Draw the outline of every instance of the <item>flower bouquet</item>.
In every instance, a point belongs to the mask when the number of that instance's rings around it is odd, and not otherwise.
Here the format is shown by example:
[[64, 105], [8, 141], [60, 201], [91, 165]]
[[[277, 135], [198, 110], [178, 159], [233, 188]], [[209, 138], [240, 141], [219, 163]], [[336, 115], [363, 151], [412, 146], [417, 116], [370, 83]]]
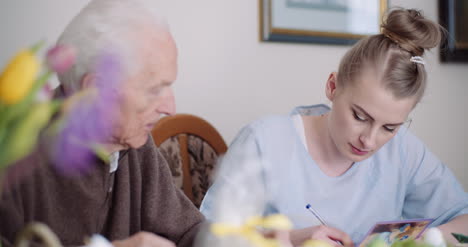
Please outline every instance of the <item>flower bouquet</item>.
[[[42, 64], [35, 54], [44, 44], [38, 43], [30, 48], [22, 50], [11, 60], [0, 75], [0, 190], [0, 196], [6, 169], [29, 154], [36, 146], [41, 132], [50, 121], [52, 117], [60, 108], [62, 101], [57, 99], [52, 99], [52, 90], [47, 83], [54, 72], [61, 72], [68, 69], [74, 61], [74, 52], [71, 48], [58, 46], [51, 49], [47, 55], [47, 64]], [[57, 238], [45, 225], [34, 223], [24, 229], [19, 238], [18, 246], [25, 246], [33, 236], [37, 236], [50, 247], [61, 247], [60, 243]]]
[[[408, 239], [400, 241], [396, 241], [389, 245], [383, 239], [376, 237], [371, 243], [366, 246], [369, 247], [450, 247], [454, 245], [447, 242], [444, 237], [441, 231], [437, 228], [433, 227], [426, 230], [420, 239], [416, 240], [412, 239]], [[468, 238], [464, 235], [455, 233], [451, 233], [455, 238], [461, 244], [467, 243]], [[459, 246], [458, 244], [454, 246]]]
[[[41, 130], [47, 124], [54, 113], [58, 110], [61, 103], [59, 100], [38, 100], [38, 93], [42, 90], [48, 90], [47, 82], [53, 73], [50, 67], [47, 67], [44, 72], [39, 76], [41, 65], [35, 54], [42, 45], [39, 44], [19, 52], [11, 61], [0, 75], [0, 174], [6, 168], [26, 155], [34, 148]], [[55, 59], [51, 52], [50, 59]], [[73, 58], [70, 58], [70, 63]]]
[[[43, 63], [35, 56], [44, 44], [40, 43], [27, 49], [20, 51], [5, 67], [0, 76], [0, 196], [4, 185], [8, 185], [9, 180], [27, 179], [26, 171], [21, 171], [18, 177], [12, 178], [6, 176], [8, 168], [16, 164], [37, 149], [39, 143], [48, 145], [40, 150], [46, 150], [52, 161], [61, 172], [70, 173], [84, 170], [89, 160], [97, 156], [107, 162], [108, 156], [101, 144], [110, 132], [107, 124], [109, 117], [103, 106], [115, 101], [113, 95], [105, 92], [103, 85], [114, 85], [110, 83], [100, 83], [101, 87], [80, 92], [66, 99], [53, 98], [53, 91], [48, 83], [50, 78], [56, 73], [63, 73], [73, 65], [75, 58], [75, 50], [70, 46], [58, 45], [48, 50], [46, 57], [47, 62]], [[27, 246], [31, 240], [37, 238], [50, 247], [61, 247], [60, 242], [53, 232], [45, 225], [40, 223], [31, 223], [25, 227], [18, 237], [17, 246]], [[112, 56], [108, 55], [103, 57], [98, 65], [97, 73], [104, 73], [102, 77], [117, 81], [115, 77], [118, 68]]]

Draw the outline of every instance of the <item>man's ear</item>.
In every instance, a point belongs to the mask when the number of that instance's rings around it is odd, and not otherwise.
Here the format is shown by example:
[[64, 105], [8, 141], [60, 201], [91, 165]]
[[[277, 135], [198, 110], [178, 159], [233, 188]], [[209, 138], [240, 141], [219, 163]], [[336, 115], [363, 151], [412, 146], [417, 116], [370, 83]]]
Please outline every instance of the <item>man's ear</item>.
[[95, 74], [91, 73], [88, 73], [83, 76], [81, 81], [80, 84], [80, 89], [87, 89], [93, 87], [95, 87], [96, 79], [96, 78]]
[[326, 84], [326, 95], [329, 100], [333, 102], [333, 100], [336, 94], [337, 80], [336, 82], [337, 74], [336, 72], [332, 72], [329, 76], [329, 77]]

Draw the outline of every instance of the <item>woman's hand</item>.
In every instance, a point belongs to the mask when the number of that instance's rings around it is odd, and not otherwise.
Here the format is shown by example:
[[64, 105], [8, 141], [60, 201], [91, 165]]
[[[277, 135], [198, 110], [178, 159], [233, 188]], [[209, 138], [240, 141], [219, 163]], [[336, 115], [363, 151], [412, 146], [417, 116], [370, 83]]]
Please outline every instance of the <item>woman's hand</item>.
[[344, 245], [346, 247], [353, 247], [354, 244], [350, 236], [346, 233], [338, 229], [329, 226], [319, 225], [320, 226], [308, 227], [308, 228], [292, 230], [290, 236], [292, 242], [294, 246], [300, 246], [305, 240], [312, 239], [321, 240], [331, 244], [333, 246], [339, 247]]
[[290, 236], [291, 232], [286, 230], [274, 230], [276, 231], [271, 231], [263, 232], [264, 237], [268, 238], [272, 238], [277, 240], [281, 245], [283, 247], [293, 247]]

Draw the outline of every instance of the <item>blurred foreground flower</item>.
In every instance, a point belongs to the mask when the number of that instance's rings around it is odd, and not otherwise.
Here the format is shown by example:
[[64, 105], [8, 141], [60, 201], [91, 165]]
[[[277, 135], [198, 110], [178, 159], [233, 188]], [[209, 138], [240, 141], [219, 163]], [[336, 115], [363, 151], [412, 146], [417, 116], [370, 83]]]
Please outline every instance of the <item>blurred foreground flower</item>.
[[39, 43], [31, 48], [20, 52], [15, 56], [0, 75], [0, 172], [9, 165], [15, 162], [31, 152], [36, 144], [41, 130], [48, 124], [50, 119], [59, 108], [60, 104], [60, 100], [49, 100], [41, 102], [36, 102], [36, 97], [39, 90], [46, 84], [52, 73], [48, 68], [38, 77], [40, 69], [40, 63], [35, 54], [43, 44]]
[[24, 50], [18, 53], [6, 67], [0, 76], [0, 101], [4, 104], [9, 105], [14, 104], [23, 99], [30, 90], [35, 81], [40, 68], [40, 63], [35, 55], [37, 48], [33, 47], [33, 48]]
[[442, 233], [438, 228], [433, 227], [428, 229], [424, 232], [424, 233], [422, 237], [423, 242], [435, 247], [446, 247], [447, 245]]
[[448, 246], [445, 240], [441, 231], [437, 227], [433, 227], [426, 230], [420, 239], [417, 240], [413, 239], [407, 239], [399, 241], [395, 241], [391, 244], [389, 244], [383, 239], [379, 237], [374, 238], [369, 244], [365, 245], [365, 247], [444, 247]]
[[111, 109], [117, 109], [117, 95], [115, 89], [119, 86], [121, 74], [120, 65], [117, 58], [113, 54], [105, 53], [98, 60], [95, 70], [95, 86], [81, 91], [70, 97], [64, 104], [64, 113], [61, 118], [53, 128], [54, 142], [51, 149], [52, 156], [51, 158], [60, 171], [69, 174], [85, 172], [94, 162], [96, 155], [102, 160], [108, 162], [108, 155], [101, 144], [108, 142], [111, 137], [112, 131], [112, 126], [115, 112]]
[[75, 60], [76, 56], [76, 52], [74, 48], [70, 46], [62, 45], [58, 45], [48, 50], [47, 55], [47, 63], [49, 68], [58, 73], [63, 73], [67, 71], [73, 64]]
[[258, 217], [253, 217], [249, 218], [245, 224], [239, 226], [230, 224], [222, 223], [213, 223], [210, 228], [212, 233], [217, 236], [220, 237], [231, 235], [242, 237], [246, 239], [255, 246], [260, 247], [279, 247], [283, 245], [277, 240], [272, 238], [268, 238], [263, 235], [259, 230], [289, 230], [292, 228], [292, 224], [287, 217], [282, 215], [276, 214], [275, 215], [271, 215], [264, 218]]
[[[40, 75], [41, 65], [35, 54], [42, 44], [38, 44], [31, 48], [20, 52], [11, 61], [0, 75], [0, 193], [5, 169], [23, 159], [35, 149], [40, 139], [41, 151], [45, 150], [52, 155], [50, 161], [58, 166], [62, 171], [69, 172], [82, 171], [91, 164], [96, 155], [106, 161], [109, 154], [104, 150], [103, 143], [110, 138], [113, 120], [113, 109], [118, 109], [116, 105], [117, 101], [116, 87], [120, 81], [120, 67], [115, 57], [110, 54], [103, 55], [95, 68], [96, 78], [95, 87], [80, 92], [66, 99], [52, 99], [51, 88], [46, 84], [54, 72], [63, 73], [73, 65], [75, 58], [75, 50], [71, 47], [61, 45], [54, 47], [47, 52], [46, 66]], [[35, 223], [28, 225], [19, 238], [19, 242], [23, 241], [25, 244], [20, 246], [27, 246], [30, 240], [39, 237], [49, 246], [62, 247], [57, 238], [47, 226]], [[102, 238], [94, 237], [90, 246], [112, 246]], [[33, 166], [28, 166], [29, 170], [21, 170], [21, 175], [15, 176], [15, 179], [24, 179], [36, 162], [32, 161]], [[40, 90], [46, 91], [46, 99], [38, 100]]]
[[[74, 48], [64, 45], [58, 45], [50, 49], [47, 53], [46, 67], [39, 77], [40, 63], [35, 54], [42, 44], [38, 44], [31, 48], [21, 52], [13, 58], [0, 76], [0, 175], [7, 166], [16, 162], [33, 151], [42, 131], [47, 125], [45, 149], [51, 154], [52, 161], [62, 171], [68, 173], [85, 171], [94, 160], [96, 155], [106, 162], [109, 154], [105, 152], [102, 144], [110, 139], [112, 127], [114, 111], [108, 109], [116, 109], [117, 99], [116, 89], [119, 85], [121, 69], [117, 57], [109, 53], [103, 53], [94, 69], [96, 79], [93, 88], [78, 93], [66, 99], [52, 99], [51, 89], [46, 83], [54, 72], [63, 73], [73, 65], [76, 54]], [[38, 100], [40, 90], [46, 93], [45, 99]], [[61, 110], [61, 114], [54, 114]], [[50, 119], [55, 115], [53, 122]]]
[[[304, 247], [334, 247], [331, 244], [322, 240], [318, 240], [312, 239], [304, 242], [301, 246]], [[372, 246], [375, 247], [380, 247], [378, 246]], [[379, 246], [382, 247], [386, 247], [384, 246]]]
[[109, 240], [108, 240], [104, 237], [102, 235], [94, 234], [87, 242], [86, 247], [113, 247], [113, 246]]
[[51, 117], [57, 110], [60, 103], [57, 101], [51, 101], [32, 105], [29, 110], [27, 110], [22, 118], [12, 122], [15, 124], [8, 128], [8, 130], [4, 132], [1, 145], [2, 149], [0, 152], [0, 163], [2, 168], [18, 160], [26, 155], [34, 148], [41, 130], [49, 121]]

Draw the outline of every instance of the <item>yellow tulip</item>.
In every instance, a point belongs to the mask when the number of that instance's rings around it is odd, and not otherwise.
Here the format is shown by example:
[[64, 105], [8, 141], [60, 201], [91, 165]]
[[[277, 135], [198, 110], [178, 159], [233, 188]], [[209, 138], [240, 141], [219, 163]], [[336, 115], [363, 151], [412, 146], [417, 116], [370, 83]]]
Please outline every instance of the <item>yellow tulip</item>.
[[281, 230], [287, 230], [292, 229], [292, 224], [290, 220], [285, 216], [280, 214], [274, 214], [267, 217], [265, 217], [260, 225], [263, 227], [270, 229]]
[[322, 240], [318, 240], [312, 239], [313, 240], [308, 240], [304, 242], [301, 246], [304, 247], [334, 247], [331, 244]]
[[264, 217], [255, 216], [251, 217], [246, 220], [245, 224], [241, 225], [233, 225], [225, 223], [213, 223], [210, 230], [214, 234], [218, 236], [235, 235], [240, 236], [250, 241], [254, 246], [259, 247], [281, 247], [280, 242], [275, 239], [270, 239], [265, 237], [258, 231], [258, 227], [260, 227], [272, 230], [288, 230], [292, 228], [292, 224], [286, 216], [278, 214], [268, 216]]
[[0, 101], [6, 104], [14, 104], [23, 99], [27, 94], [30, 90], [39, 72], [40, 68], [40, 63], [33, 53], [33, 51], [28, 49], [29, 50], [24, 50], [18, 53], [11, 61], [0, 76]]

